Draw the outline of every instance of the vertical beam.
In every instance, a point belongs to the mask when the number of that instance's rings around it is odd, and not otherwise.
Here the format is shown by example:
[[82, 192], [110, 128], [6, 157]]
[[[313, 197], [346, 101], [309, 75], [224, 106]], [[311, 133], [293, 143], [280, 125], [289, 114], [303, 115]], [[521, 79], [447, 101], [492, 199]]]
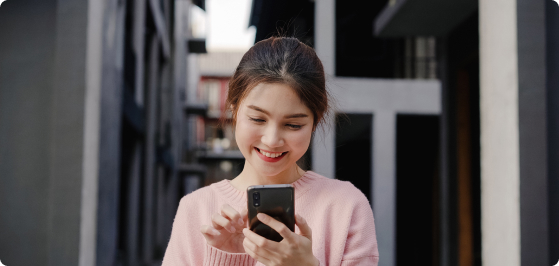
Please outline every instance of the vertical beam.
[[372, 208], [374, 208], [375, 200], [375, 192], [374, 194], [375, 185], [374, 180], [375, 182], [375, 172], [374, 174], [375, 166], [375, 158], [374, 154], [375, 142], [375, 131], [376, 127], [375, 122], [375, 115], [373, 114], [371, 118], [371, 137], [370, 135], [371, 142], [370, 153], [371, 151], [370, 174], [371, 172], [370, 181], [370, 195], [367, 195]]
[[126, 1], [106, 3], [104, 10], [103, 58], [102, 81], [101, 88], [100, 125], [98, 194], [103, 196], [98, 198], [97, 215], [97, 252], [96, 265], [109, 265], [115, 262], [118, 254], [120, 191], [120, 160], [122, 112], [123, 66], [124, 32], [124, 25]]
[[133, 42], [133, 44], [136, 57], [135, 93], [135, 97], [136, 101], [139, 106], [144, 106], [144, 84], [145, 68], [144, 64], [145, 44], [146, 13], [146, 0], [129, 0], [131, 1], [135, 1], [134, 6], [135, 11], [134, 14]]
[[491, 1], [479, 0], [480, 36], [480, 61], [481, 159], [482, 259], [483, 265], [497, 265], [520, 266], [520, 225], [519, 190], [518, 101], [517, 12], [516, 1], [496, 0]]
[[[174, 11], [174, 41], [173, 54], [174, 58], [173, 77], [173, 105], [172, 138], [171, 142], [174, 165], [179, 166], [182, 160], [184, 137], [183, 113], [184, 97], [186, 88], [187, 74], [187, 61], [185, 40], [183, 27], [186, 23], [182, 20], [188, 20], [188, 12], [184, 12], [191, 2], [186, 1], [175, 1], [173, 13]], [[169, 239], [169, 235], [172, 229], [172, 224], [178, 205], [177, 201], [180, 188], [179, 179], [179, 175], [176, 167], [172, 171], [171, 179], [168, 184], [166, 191], [166, 201], [165, 205], [166, 211], [166, 224], [165, 231], [167, 234], [166, 239]]]
[[[140, 200], [142, 192], [141, 175], [144, 167], [143, 156], [145, 152], [145, 143], [138, 141], [135, 145], [131, 165], [128, 188], [128, 197], [127, 201], [128, 211], [127, 215], [128, 219], [127, 234], [127, 252], [128, 262], [133, 265], [138, 265], [141, 258], [137, 251], [143, 251], [143, 246], [140, 246], [140, 240], [143, 235], [140, 226], [140, 220], [143, 220], [140, 216], [141, 201]], [[147, 0], [127, 0], [134, 1], [133, 28], [133, 48], [135, 55], [135, 77], [134, 92], [136, 104], [141, 107], [145, 106], [144, 92], [145, 92], [145, 72], [146, 20]]]
[[157, 112], [157, 96], [159, 84], [159, 46], [158, 35], [153, 35], [151, 41], [150, 46], [148, 96], [146, 110], [147, 123], [146, 128], [146, 138], [145, 142], [146, 148], [145, 160], [144, 203], [144, 213], [143, 222], [144, 226], [141, 233], [143, 237], [142, 255], [144, 263], [151, 263], [153, 254], [154, 206], [154, 182], [156, 174], [156, 150]]
[[[197, 54], [189, 54], [188, 50], [186, 50], [186, 87], [185, 91], [186, 97], [186, 103], [194, 103], [198, 101], [197, 97], [199, 82], [201, 77], [199, 67], [198, 68], [199, 62], [199, 58]], [[182, 45], [185, 46], [187, 45]]]
[[314, 171], [323, 175], [330, 178], [335, 178], [335, 129], [327, 126], [328, 125], [335, 125], [335, 113], [329, 116], [324, 118], [326, 123], [324, 128], [320, 128], [316, 130], [313, 138], [312, 155], [312, 167]]
[[456, 92], [456, 123], [457, 127], [456, 134], [456, 170], [457, 206], [458, 213], [457, 217], [458, 251], [457, 264], [460, 266], [473, 266], [475, 257], [474, 252], [474, 238], [472, 195], [472, 166], [472, 142], [470, 108], [471, 103], [470, 96], [470, 78], [467, 72], [459, 70], [456, 77], [457, 85], [455, 88]]
[[451, 90], [449, 74], [449, 39], [446, 37], [437, 38], [437, 47], [439, 55], [439, 62], [438, 69], [441, 80], [441, 101], [440, 154], [440, 183], [439, 188], [440, 200], [439, 207], [440, 217], [439, 221], [440, 227], [440, 239], [439, 243], [440, 253], [440, 266], [450, 266], [456, 264], [452, 257], [452, 253], [456, 245], [452, 242], [451, 227], [452, 216], [451, 199], [452, 186], [451, 178], [454, 167], [454, 155], [452, 146], [454, 133], [452, 129], [454, 127], [451, 106], [452, 106], [451, 99], [454, 99], [454, 95]]
[[156, 172], [156, 176], [155, 185], [156, 183], [155, 191], [156, 209], [154, 210], [155, 218], [155, 225], [154, 230], [155, 236], [154, 243], [157, 247], [161, 247], [165, 249], [168, 243], [168, 239], [165, 231], [166, 227], [165, 221], [166, 219], [165, 205], [166, 201], [165, 199], [166, 191], [165, 186], [166, 172], [164, 167], [158, 166]]
[[394, 112], [390, 111], [379, 111], [374, 114], [373, 139], [372, 146], [373, 154], [372, 158], [373, 172], [373, 208], [375, 216], [375, 222], [379, 252], [382, 258], [379, 265], [384, 266], [396, 266], [396, 227], [396, 177], [395, 172], [396, 152], [396, 117]]
[[559, 147], [559, 89], [559, 74], [559, 50], [556, 48], [559, 47], [559, 16], [559, 9], [556, 3], [552, 1], [546, 1], [546, 39], [547, 78], [547, 104], [548, 138], [548, 185], [549, 219], [548, 223], [549, 229], [549, 252], [550, 250], [549, 262], [545, 265], [555, 265], [559, 260], [559, 225], [559, 207], [559, 177]]
[[133, 151], [132, 160], [130, 167], [128, 181], [129, 179], [128, 188], [128, 196], [126, 204], [127, 208], [127, 224], [126, 228], [127, 232], [126, 234], [127, 238], [126, 241], [127, 261], [132, 265], [136, 265], [141, 264], [137, 261], [139, 257], [138, 253], [139, 249], [140, 232], [139, 223], [141, 219], [140, 214], [141, 182], [142, 152], [143, 144], [139, 140], [135, 145]]
[[549, 253], [548, 207], [547, 194], [547, 133], [546, 82], [545, 1], [517, 0], [517, 11], [518, 27], [517, 31], [518, 51], [518, 101], [520, 184], [521, 265], [548, 265]]
[[97, 219], [98, 185], [100, 125], [100, 107], [102, 67], [103, 14], [104, 6], [104, 1], [88, 1], [87, 47], [86, 50], [86, 83], [84, 125], [84, 135], [83, 139], [84, 144], [82, 196], [81, 201], [81, 215], [79, 257], [79, 266], [96, 266]]
[[[158, 93], [158, 107], [159, 112], [157, 116], [158, 123], [157, 130], [159, 136], [157, 140], [157, 147], [167, 145], [167, 141], [171, 141], [172, 136], [172, 130], [177, 125], [173, 123], [173, 114], [174, 106], [172, 101], [174, 97], [172, 84], [171, 65], [172, 62], [166, 61], [160, 66], [161, 70], [160, 84], [161, 88]], [[158, 164], [156, 167], [155, 194], [156, 208], [155, 213], [156, 214], [154, 231], [155, 235], [155, 245], [159, 247], [165, 248], [167, 243], [168, 237], [165, 230], [166, 226], [165, 222], [166, 218], [165, 205], [165, 198], [166, 192], [165, 185], [167, 177], [170, 179], [171, 172], [166, 170], [162, 165]], [[166, 127], [169, 122], [170, 128]]]
[[335, 22], [336, 22], [335, 11], [336, 0], [321, 0], [315, 2], [315, 25], [316, 29], [315, 34], [315, 49], [317, 54], [321, 60], [326, 74], [333, 77], [335, 74], [335, 29], [336, 31]]
[[[188, 27], [190, 1], [176, 1], [174, 11], [174, 65], [173, 69], [174, 81], [174, 100], [177, 123], [176, 125], [182, 125], [182, 107], [185, 103], [184, 100], [190, 100], [187, 94], [186, 94], [188, 86], [187, 81], [190, 81], [190, 77], [187, 71], [189, 71], [188, 60], [189, 57], [187, 49], [185, 32]], [[175, 145], [175, 147], [182, 147], [182, 145]], [[179, 126], [179, 131], [182, 130], [182, 126]], [[181, 98], [186, 95], [186, 99]], [[180, 139], [183, 135], [178, 135]]]
[[163, 12], [161, 11], [160, 0], [149, 0], [150, 6], [152, 13], [154, 21], [159, 37], [161, 41], [163, 55], [168, 59], [171, 55], [171, 47], [168, 29]]
[[[84, 1], [57, 0], [56, 5], [56, 35], [54, 69], [54, 79], [52, 125], [52, 133], [50, 141], [51, 145], [51, 153], [48, 159], [51, 161], [49, 192], [49, 212], [48, 231], [49, 241], [48, 246], [49, 258], [45, 265], [76, 265], [79, 261], [79, 248], [82, 218], [81, 205], [84, 169], [84, 143], [85, 127], [84, 122], [85, 112], [84, 105], [86, 101], [86, 67], [88, 36], [85, 30], [88, 25], [88, 3]], [[94, 107], [94, 112], [98, 112], [100, 107]]]

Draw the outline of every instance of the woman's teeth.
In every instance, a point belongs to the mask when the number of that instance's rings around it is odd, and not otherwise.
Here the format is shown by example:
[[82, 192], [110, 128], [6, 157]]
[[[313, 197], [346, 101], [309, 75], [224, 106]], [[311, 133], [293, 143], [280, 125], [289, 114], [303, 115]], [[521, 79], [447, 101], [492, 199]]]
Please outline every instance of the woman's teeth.
[[271, 158], [275, 158], [280, 156], [284, 153], [271, 153], [265, 152], [261, 150], [259, 150], [259, 152], [267, 157]]

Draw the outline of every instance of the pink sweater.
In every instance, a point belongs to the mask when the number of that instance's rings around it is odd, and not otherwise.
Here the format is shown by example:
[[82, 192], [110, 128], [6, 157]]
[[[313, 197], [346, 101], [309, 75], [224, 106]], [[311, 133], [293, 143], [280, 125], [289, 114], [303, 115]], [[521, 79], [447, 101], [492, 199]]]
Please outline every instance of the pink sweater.
[[[295, 212], [305, 218], [312, 230], [312, 247], [314, 256], [320, 261], [320, 265], [378, 265], [379, 256], [376, 237], [373, 214], [369, 202], [362, 192], [356, 188], [349, 182], [326, 178], [314, 172], [308, 171], [301, 178], [292, 184], [295, 189]], [[203, 188], [183, 197], [180, 202], [174, 222], [171, 237], [163, 261], [163, 266], [204, 265], [263, 265], [245, 253], [230, 253], [219, 250], [207, 244], [200, 230], [201, 225], [206, 224], [211, 225], [211, 217], [213, 213], [218, 213], [221, 206], [227, 203], [239, 212], [247, 206], [246, 191], [242, 192], [230, 185], [229, 180], [224, 180]]]

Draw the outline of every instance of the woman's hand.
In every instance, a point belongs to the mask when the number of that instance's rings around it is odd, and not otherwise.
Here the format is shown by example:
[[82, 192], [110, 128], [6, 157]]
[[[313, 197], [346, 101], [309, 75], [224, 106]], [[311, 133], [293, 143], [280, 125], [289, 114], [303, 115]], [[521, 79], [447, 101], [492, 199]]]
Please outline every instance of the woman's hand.
[[259, 213], [257, 216], [260, 221], [277, 231], [283, 238], [282, 242], [277, 242], [269, 240], [247, 229], [242, 229], [245, 236], [243, 243], [244, 249], [251, 257], [268, 266], [293, 265], [319, 265], [319, 261], [314, 256], [312, 252], [312, 233], [311, 229], [306, 222], [301, 216], [296, 215], [296, 223], [302, 233], [300, 235], [293, 232], [284, 224], [265, 214]]
[[248, 211], [244, 209], [241, 214], [234, 209], [229, 204], [224, 204], [221, 209], [221, 214], [216, 213], [212, 215], [212, 225], [202, 225], [200, 230], [206, 239], [207, 243], [212, 246], [223, 251], [231, 253], [245, 253], [243, 246], [244, 235], [242, 232], [245, 227], [246, 229]]

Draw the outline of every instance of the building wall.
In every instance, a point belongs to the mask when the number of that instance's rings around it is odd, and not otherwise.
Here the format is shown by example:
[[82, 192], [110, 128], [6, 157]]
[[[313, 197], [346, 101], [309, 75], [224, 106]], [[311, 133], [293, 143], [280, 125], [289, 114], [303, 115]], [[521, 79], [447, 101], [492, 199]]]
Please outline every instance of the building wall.
[[[184, 44], [186, 36], [173, 36], [174, 0], [155, 1], [141, 0], [113, 1], [83, 0], [10, 0], [2, 4], [0, 11], [0, 237], [0, 261], [7, 265], [117, 265], [160, 264], [178, 205], [181, 182], [178, 173], [181, 158], [183, 106], [180, 90], [184, 90], [188, 79], [184, 77], [185, 51], [175, 56], [172, 44]], [[122, 157], [121, 149], [131, 142], [134, 152]], [[129, 134], [124, 135], [122, 129], [127, 122]], [[176, 70], [172, 67], [176, 61], [180, 62]], [[179, 12], [189, 12], [184, 6]], [[123, 109], [123, 102], [129, 105]]]
[[[351, 114], [372, 114], [371, 161], [369, 165], [371, 169], [371, 195], [368, 195], [375, 215], [375, 224], [379, 246], [380, 260], [379, 265], [385, 265], [390, 266], [397, 265], [396, 242], [396, 133], [397, 114], [435, 115], [439, 115], [441, 110], [440, 82], [436, 80], [411, 80], [367, 78], [351, 78], [335, 76], [336, 56], [336, 1], [332, 0], [316, 1], [315, 14], [315, 46], [316, 52], [323, 64], [327, 77], [327, 86], [338, 104], [336, 111]], [[335, 177], [335, 132], [328, 129], [322, 134], [317, 134], [313, 141], [312, 156], [312, 167], [314, 171], [329, 177]], [[335, 116], [325, 118], [330, 125], [335, 125]]]
[[0, 96], [0, 129], [1, 148], [0, 171], [2, 175], [0, 189], [2, 215], [0, 219], [0, 235], [3, 240], [0, 246], [0, 259], [7, 265], [78, 265], [81, 212], [84, 101], [85, 97], [85, 63], [87, 12], [88, 1], [53, 0], [45, 1], [21, 1], [10, 1], [2, 4], [0, 14], [2, 47], [0, 51]]
[[[49, 193], [48, 189], [51, 166], [49, 155], [52, 151], [50, 144], [53, 106], [52, 98], [54, 78], [53, 72], [56, 36], [52, 30], [55, 26], [56, 0], [24, 0], [22, 1], [8, 1], [2, 4], [0, 11], [0, 80], [0, 208], [0, 247], [0, 260], [6, 265], [38, 265], [42, 262], [47, 261], [48, 255], [47, 245], [48, 241], [47, 221], [49, 220], [48, 203]], [[34, 256], [22, 256], [25, 252]]]

